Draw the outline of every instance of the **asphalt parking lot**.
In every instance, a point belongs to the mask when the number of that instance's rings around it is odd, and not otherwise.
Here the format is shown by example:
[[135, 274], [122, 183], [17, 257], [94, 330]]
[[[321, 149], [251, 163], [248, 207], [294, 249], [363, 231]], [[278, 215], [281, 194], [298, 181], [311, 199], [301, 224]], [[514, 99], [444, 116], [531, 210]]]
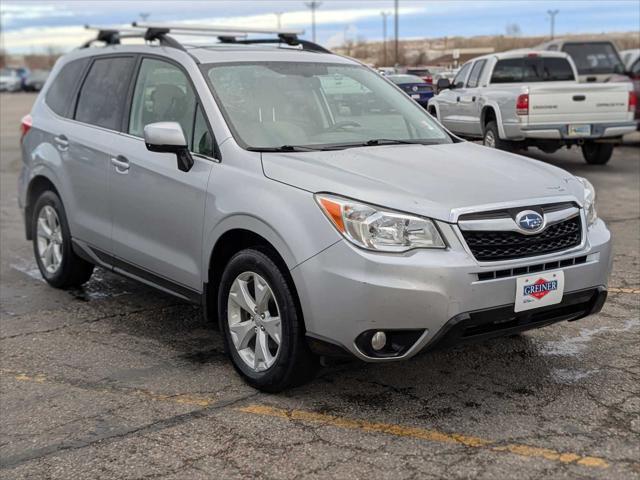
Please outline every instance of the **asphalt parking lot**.
[[36, 97], [26, 93], [0, 96], [1, 147], [0, 166], [1, 229], [0, 234], [0, 477], [13, 479], [128, 478], [194, 479], [209, 478], [528, 478], [640, 478], [640, 142], [617, 148], [610, 163], [605, 167], [587, 166], [576, 149], [549, 155], [534, 152], [530, 155], [588, 178], [599, 192], [599, 214], [607, 221], [615, 236], [615, 258], [609, 300], [599, 315], [485, 343], [424, 354], [408, 362], [381, 366], [351, 362], [325, 368], [314, 382], [281, 395], [262, 394], [244, 385], [224, 356], [219, 332], [203, 321], [199, 309], [100, 269], [83, 290], [61, 291], [48, 287], [39, 277], [30, 243], [26, 241], [16, 198], [16, 181], [20, 166], [18, 123]]

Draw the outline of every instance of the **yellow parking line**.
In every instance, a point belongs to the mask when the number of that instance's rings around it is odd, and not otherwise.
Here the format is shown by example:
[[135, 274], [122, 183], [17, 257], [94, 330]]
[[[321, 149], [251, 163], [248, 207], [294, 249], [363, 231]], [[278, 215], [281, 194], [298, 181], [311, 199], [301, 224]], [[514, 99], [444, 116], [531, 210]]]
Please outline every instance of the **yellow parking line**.
[[75, 385], [62, 382], [51, 379], [42, 374], [28, 374], [4, 369], [0, 369], [0, 373], [11, 376], [14, 380], [35, 383], [45, 383], [61, 385], [65, 385], [83, 390], [100, 393], [119, 393], [132, 396], [137, 396], [156, 401], [165, 401], [179, 404], [206, 407], [214, 404], [218, 400], [202, 396], [187, 394], [174, 394], [176, 395], [161, 394], [141, 389], [115, 389], [88, 388], [81, 385]]
[[615, 287], [611, 287], [607, 290], [611, 293], [617, 293], [636, 294], [640, 294], [640, 288], [625, 288]]
[[499, 445], [494, 441], [468, 435], [442, 432], [435, 430], [384, 423], [379, 423], [345, 418], [301, 410], [289, 410], [263, 405], [254, 405], [243, 406], [235, 409], [240, 412], [264, 416], [275, 417], [312, 423], [318, 423], [348, 429], [387, 434], [397, 436], [415, 438], [435, 442], [456, 444], [498, 452], [507, 452], [524, 457], [535, 458], [542, 458], [568, 464], [573, 463], [592, 468], [608, 468], [609, 465], [605, 459], [566, 452], [561, 452], [551, 449], [518, 444]]

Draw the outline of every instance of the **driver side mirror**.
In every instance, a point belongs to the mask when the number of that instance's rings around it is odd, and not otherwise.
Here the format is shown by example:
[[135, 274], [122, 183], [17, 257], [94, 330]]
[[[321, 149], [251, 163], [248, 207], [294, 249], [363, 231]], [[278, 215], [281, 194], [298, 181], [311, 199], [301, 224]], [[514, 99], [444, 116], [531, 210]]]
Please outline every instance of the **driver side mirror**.
[[189, 151], [183, 130], [179, 123], [175, 122], [159, 122], [149, 124], [144, 127], [144, 138], [147, 149], [153, 152], [172, 153], [176, 154], [178, 169], [184, 172], [188, 172], [192, 168], [194, 161]]
[[443, 90], [452, 88], [451, 82], [446, 78], [439, 78], [436, 84], [438, 91], [439, 92]]

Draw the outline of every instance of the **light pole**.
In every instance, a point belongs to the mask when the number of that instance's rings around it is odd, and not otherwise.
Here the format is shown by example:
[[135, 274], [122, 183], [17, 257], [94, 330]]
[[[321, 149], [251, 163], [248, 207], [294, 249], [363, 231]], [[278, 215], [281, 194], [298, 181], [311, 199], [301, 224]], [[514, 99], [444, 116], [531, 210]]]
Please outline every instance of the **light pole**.
[[281, 18], [283, 14], [283, 12], [275, 12], [274, 14], [276, 15], [277, 19], [277, 28], [280, 29], [281, 29]]
[[555, 17], [559, 12], [558, 8], [554, 10], [548, 10], [547, 13], [549, 15], [550, 19], [550, 36], [552, 40], [554, 39], [555, 29]]
[[312, 18], [312, 40], [315, 44], [316, 40], [316, 26], [315, 13], [317, 9], [321, 6], [322, 2], [314, 0], [309, 2], [305, 2], [305, 4], [309, 9], [310, 7]]
[[379, 13], [382, 15], [383, 25], [383, 63], [385, 67], [387, 64], [387, 17], [391, 14], [388, 12], [383, 11]]
[[399, 12], [399, 0], [394, 0], [394, 51], [395, 49], [394, 56], [394, 61], [396, 68], [399, 63], [399, 45], [398, 41], [399, 31], [399, 18], [398, 20]]

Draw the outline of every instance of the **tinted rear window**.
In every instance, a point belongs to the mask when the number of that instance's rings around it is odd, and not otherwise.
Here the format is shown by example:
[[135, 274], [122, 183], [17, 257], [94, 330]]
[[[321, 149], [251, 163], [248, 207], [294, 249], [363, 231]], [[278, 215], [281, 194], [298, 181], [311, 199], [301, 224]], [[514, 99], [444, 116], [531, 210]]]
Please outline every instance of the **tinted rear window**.
[[120, 130], [122, 118], [134, 62], [134, 57], [111, 57], [96, 59], [92, 65], [80, 91], [75, 118], [76, 120], [114, 130]]
[[87, 57], [70, 62], [63, 66], [51, 85], [46, 94], [45, 101], [48, 106], [57, 114], [64, 117], [71, 117], [71, 107], [73, 103], [73, 97], [74, 93], [83, 71], [89, 60]]
[[556, 81], [570, 81], [575, 80], [573, 71], [568, 60], [564, 58], [552, 57], [526, 57], [500, 60], [495, 64], [491, 79], [491, 83], [520, 83], [533, 82]]
[[564, 44], [563, 51], [567, 53], [572, 57], [577, 69], [580, 74], [596, 74], [621, 73], [624, 69], [620, 59], [613, 45], [609, 43], [579, 43], [575, 44]]

